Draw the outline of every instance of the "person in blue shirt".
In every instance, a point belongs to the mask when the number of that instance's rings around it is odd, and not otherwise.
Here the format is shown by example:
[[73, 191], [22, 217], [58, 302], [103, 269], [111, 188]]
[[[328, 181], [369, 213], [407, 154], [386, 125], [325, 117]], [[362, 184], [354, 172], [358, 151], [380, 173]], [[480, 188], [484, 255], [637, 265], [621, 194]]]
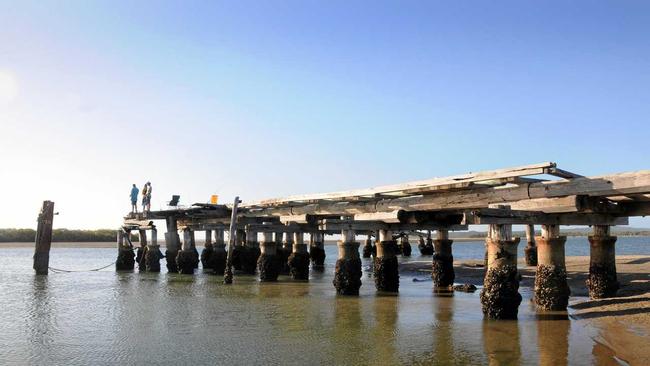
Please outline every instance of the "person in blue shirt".
[[137, 213], [137, 201], [139, 190], [136, 186], [137, 185], [133, 184], [130, 195], [132, 208], [132, 214], [133, 212]]

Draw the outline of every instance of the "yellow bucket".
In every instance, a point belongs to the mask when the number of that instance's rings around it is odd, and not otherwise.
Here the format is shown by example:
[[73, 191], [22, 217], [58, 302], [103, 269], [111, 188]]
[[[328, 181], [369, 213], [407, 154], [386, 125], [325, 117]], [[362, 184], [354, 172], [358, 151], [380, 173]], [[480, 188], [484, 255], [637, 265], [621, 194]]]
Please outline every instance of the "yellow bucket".
[[211, 195], [210, 199], [210, 203], [213, 204], [217, 204], [218, 202], [218, 195]]

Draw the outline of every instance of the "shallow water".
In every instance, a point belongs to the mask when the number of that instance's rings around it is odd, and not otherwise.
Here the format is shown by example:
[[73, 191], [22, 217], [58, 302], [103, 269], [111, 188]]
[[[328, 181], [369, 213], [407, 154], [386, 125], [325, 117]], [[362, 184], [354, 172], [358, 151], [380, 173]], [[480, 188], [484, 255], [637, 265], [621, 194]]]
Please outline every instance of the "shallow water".
[[[372, 278], [368, 275], [369, 260], [364, 260], [363, 286], [359, 297], [336, 296], [332, 283], [336, 247], [328, 246], [325, 272], [312, 272], [310, 283], [297, 283], [281, 275], [279, 283], [260, 283], [250, 276], [236, 276], [234, 286], [224, 286], [221, 278], [197, 272], [194, 276], [160, 273], [115, 273], [112, 266], [99, 272], [52, 273], [48, 276], [35, 276], [31, 268], [31, 248], [0, 249], [0, 359], [2, 364], [63, 364], [67, 365], [136, 364], [311, 364], [549, 364], [614, 364], [614, 360], [604, 347], [593, 340], [597, 331], [569, 318], [565, 313], [536, 313], [530, 302], [530, 288], [521, 288], [523, 300], [518, 321], [483, 321], [478, 294], [456, 293], [444, 296], [432, 293], [431, 282], [414, 282], [412, 277], [402, 275], [399, 296], [376, 295]], [[51, 267], [75, 270], [100, 267], [114, 260], [115, 249], [54, 249], [51, 253]], [[454, 246], [455, 257], [461, 259], [482, 259], [483, 246], [462, 243]], [[411, 260], [431, 260], [415, 255]], [[567, 243], [567, 255], [574, 245]], [[620, 239], [617, 250], [625, 246]]]

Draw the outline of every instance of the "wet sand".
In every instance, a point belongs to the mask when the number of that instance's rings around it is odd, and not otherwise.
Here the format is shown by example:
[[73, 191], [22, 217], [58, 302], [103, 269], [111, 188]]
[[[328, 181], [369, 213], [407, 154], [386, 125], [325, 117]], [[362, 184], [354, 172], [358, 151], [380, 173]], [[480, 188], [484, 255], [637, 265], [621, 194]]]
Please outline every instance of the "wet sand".
[[[603, 352], [612, 352], [615, 357], [631, 365], [650, 365], [650, 326], [650, 256], [617, 256], [616, 261], [618, 277], [621, 287], [616, 298], [593, 300], [588, 299], [588, 291], [585, 285], [589, 267], [589, 256], [566, 257], [566, 264], [571, 296], [568, 314], [577, 322], [600, 330], [595, 340], [603, 345]], [[479, 260], [454, 261], [457, 283], [472, 283], [477, 286], [482, 286], [484, 273], [483, 262]], [[430, 263], [422, 261], [402, 264], [401, 272], [406, 273], [413, 272], [420, 277], [426, 276], [430, 271]], [[521, 259], [518, 267], [522, 276], [521, 287], [528, 287], [531, 292], [534, 285], [535, 267], [527, 267]]]

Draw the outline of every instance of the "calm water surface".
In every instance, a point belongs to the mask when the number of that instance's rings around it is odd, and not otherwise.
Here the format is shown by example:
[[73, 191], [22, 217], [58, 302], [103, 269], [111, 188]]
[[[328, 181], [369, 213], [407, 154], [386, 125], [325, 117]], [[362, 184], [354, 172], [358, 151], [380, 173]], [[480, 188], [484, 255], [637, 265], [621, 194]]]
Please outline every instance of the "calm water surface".
[[[120, 364], [231, 364], [235, 365], [272, 364], [294, 365], [341, 364], [537, 364], [541, 362], [549, 365], [614, 363], [593, 339], [595, 331], [561, 313], [537, 314], [530, 303], [530, 289], [522, 288], [523, 300], [518, 321], [483, 321], [478, 292], [471, 294], [435, 295], [431, 290], [431, 282], [414, 282], [412, 277], [402, 275], [399, 296], [379, 296], [368, 272], [370, 261], [364, 260], [363, 286], [359, 297], [337, 297], [332, 284], [336, 247], [328, 246], [325, 272], [313, 272], [310, 283], [296, 283], [281, 275], [279, 283], [258, 283], [253, 277], [237, 276], [235, 285], [223, 286], [221, 278], [197, 272], [194, 276], [160, 273], [115, 273], [112, 267], [96, 272], [52, 273], [48, 276], [35, 276], [31, 268], [32, 249], [0, 249], [0, 363], [4, 365], [42, 364], [87, 365]], [[115, 249], [52, 249], [50, 266], [71, 270], [100, 267], [114, 260]], [[483, 259], [483, 245], [458, 244], [453, 247], [457, 259]], [[589, 254], [585, 239], [569, 239], [567, 253]], [[626, 246], [631, 248], [647, 238], [620, 238], [616, 250], [624, 255]], [[650, 254], [648, 245], [626, 254]], [[411, 260], [431, 260], [415, 255]]]

